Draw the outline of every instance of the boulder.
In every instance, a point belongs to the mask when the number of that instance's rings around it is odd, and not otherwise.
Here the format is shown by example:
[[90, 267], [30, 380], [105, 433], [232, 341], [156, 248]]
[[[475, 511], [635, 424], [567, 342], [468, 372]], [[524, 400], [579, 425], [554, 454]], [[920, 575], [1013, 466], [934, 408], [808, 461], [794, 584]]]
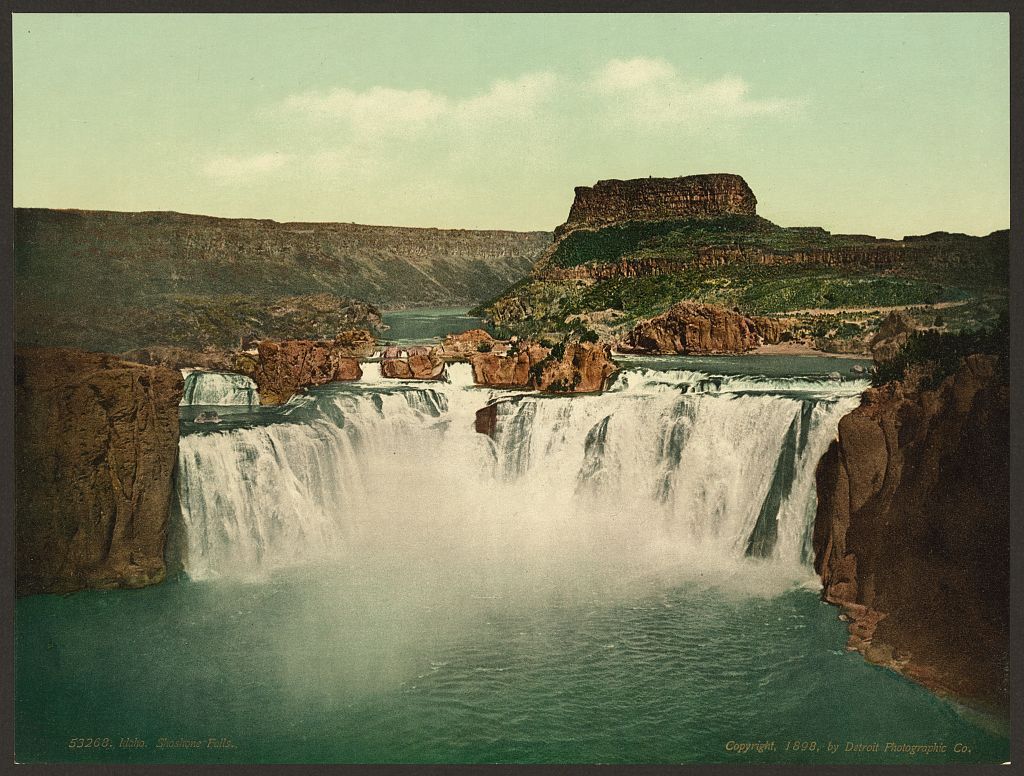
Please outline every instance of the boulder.
[[128, 362], [111, 355], [64, 349], [18, 348], [15, 361], [15, 460], [16, 464], [15, 525], [16, 592], [20, 595], [36, 593], [64, 593], [87, 588], [142, 587], [165, 579], [164, 551], [179, 429], [178, 405], [183, 393], [183, 379], [177, 369]]

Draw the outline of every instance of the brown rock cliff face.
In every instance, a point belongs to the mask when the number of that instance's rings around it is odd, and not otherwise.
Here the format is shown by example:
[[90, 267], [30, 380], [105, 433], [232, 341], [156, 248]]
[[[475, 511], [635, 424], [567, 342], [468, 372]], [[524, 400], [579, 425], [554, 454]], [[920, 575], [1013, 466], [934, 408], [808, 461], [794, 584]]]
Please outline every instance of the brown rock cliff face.
[[842, 419], [838, 435], [817, 470], [818, 506], [814, 532], [815, 566], [823, 580], [825, 600], [841, 606], [851, 621], [849, 647], [861, 651], [869, 660], [893, 668], [939, 692], [1000, 713], [1008, 710], [1007, 668], [1009, 587], [1009, 455], [1007, 386], [996, 376], [994, 357], [972, 356], [934, 391], [915, 391], [897, 382], [866, 392], [862, 406]]
[[239, 368], [253, 379], [258, 386], [262, 405], [284, 404], [294, 393], [305, 388], [337, 381], [353, 381], [361, 378], [362, 372], [358, 360], [346, 354], [350, 352], [347, 346], [331, 341], [299, 340], [288, 340], [280, 342], [263, 341], [258, 344], [258, 357], [247, 364], [239, 364]]
[[722, 173], [671, 178], [649, 178], [626, 180], [603, 180], [591, 187], [575, 187], [575, 198], [566, 223], [555, 231], [556, 239], [576, 228], [585, 227], [591, 228], [628, 220], [657, 220], [677, 218], [711, 218], [729, 214], [756, 215], [756, 197], [740, 175]]
[[162, 581], [165, 576], [164, 551], [173, 472], [177, 457], [178, 407], [183, 388], [182, 376], [176, 370], [130, 363], [108, 355], [74, 350], [21, 348], [16, 354], [16, 464], [15, 525], [16, 589], [19, 595], [48, 592], [63, 593], [88, 588], [139, 587]]
[[661, 354], [697, 354], [738, 353], [752, 350], [764, 342], [771, 343], [778, 342], [784, 328], [781, 322], [766, 318], [751, 318], [718, 306], [687, 302], [680, 302], [661, 315], [639, 323], [625, 336], [618, 347], [621, 351]]

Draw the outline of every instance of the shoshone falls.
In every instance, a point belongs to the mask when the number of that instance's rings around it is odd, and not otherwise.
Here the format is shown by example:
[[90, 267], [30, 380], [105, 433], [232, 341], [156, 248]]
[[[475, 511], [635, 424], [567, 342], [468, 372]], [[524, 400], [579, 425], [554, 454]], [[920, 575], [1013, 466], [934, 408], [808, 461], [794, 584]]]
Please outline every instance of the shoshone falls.
[[[73, 751], [75, 760], [142, 762], [893, 762], [993, 761], [1009, 754], [1004, 730], [845, 650], [845, 625], [819, 597], [820, 583], [811, 566], [816, 466], [868, 382], [854, 374], [830, 375], [835, 359], [629, 359], [603, 394], [567, 397], [473, 387], [469, 364], [449, 364], [445, 381], [387, 381], [373, 362], [365, 363], [361, 381], [316, 387], [277, 407], [260, 407], [255, 385], [241, 376], [196, 371], [187, 376], [167, 557], [173, 580], [147, 589], [24, 597], [18, 607], [18, 745], [25, 759], [68, 760], [67, 730], [100, 743]], [[496, 403], [492, 433], [475, 431], [475, 413]], [[160, 746], [166, 741], [195, 741], [202, 746]]]

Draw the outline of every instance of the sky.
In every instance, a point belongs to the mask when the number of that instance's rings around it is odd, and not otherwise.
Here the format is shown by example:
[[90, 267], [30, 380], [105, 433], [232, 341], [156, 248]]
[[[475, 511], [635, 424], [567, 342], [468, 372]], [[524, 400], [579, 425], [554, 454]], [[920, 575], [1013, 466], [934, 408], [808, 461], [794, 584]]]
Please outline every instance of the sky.
[[456, 228], [551, 229], [565, 220], [575, 188], [603, 179], [727, 172], [742, 174], [757, 195], [758, 213], [784, 226], [820, 225], [830, 230], [893, 237], [942, 230], [982, 234], [1009, 226], [1009, 15], [960, 14], [15, 14], [13, 20], [14, 132], [14, 201], [16, 206], [121, 210], [166, 210], [222, 216]]

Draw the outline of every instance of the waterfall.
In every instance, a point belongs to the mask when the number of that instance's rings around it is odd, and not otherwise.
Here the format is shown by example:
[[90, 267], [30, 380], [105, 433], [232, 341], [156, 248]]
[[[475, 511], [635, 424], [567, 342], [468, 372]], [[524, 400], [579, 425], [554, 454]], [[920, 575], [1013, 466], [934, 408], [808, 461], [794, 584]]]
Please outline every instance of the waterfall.
[[[866, 381], [729, 376], [683, 371], [627, 370], [601, 395], [561, 397], [474, 388], [467, 365], [452, 365], [447, 381], [430, 382], [371, 380], [316, 388], [305, 397], [301, 411], [225, 428], [184, 428], [176, 477], [183, 566], [191, 578], [259, 576], [285, 566], [391, 556], [426, 557], [455, 564], [512, 564], [520, 576], [542, 579], [587, 567], [631, 574], [656, 561], [698, 568], [711, 564], [759, 564], [806, 571], [815, 505], [815, 466], [836, 433], [839, 419], [857, 405]], [[498, 419], [493, 438], [474, 432], [474, 412], [494, 401]]]
[[216, 372], [191, 371], [185, 376], [183, 397], [180, 403], [183, 406], [210, 405], [223, 406], [239, 406], [254, 407], [259, 405], [260, 399], [256, 384], [248, 377], [240, 374]]

